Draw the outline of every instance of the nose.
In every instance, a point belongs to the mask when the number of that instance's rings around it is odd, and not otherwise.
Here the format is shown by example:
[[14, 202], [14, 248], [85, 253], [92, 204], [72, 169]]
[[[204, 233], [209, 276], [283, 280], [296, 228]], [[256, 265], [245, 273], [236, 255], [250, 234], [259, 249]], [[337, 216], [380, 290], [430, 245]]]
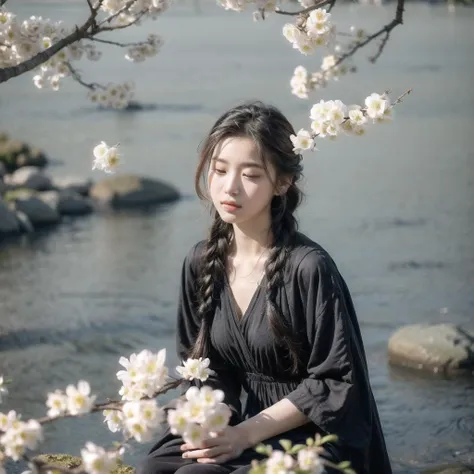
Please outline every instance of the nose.
[[227, 194], [231, 196], [235, 196], [239, 194], [240, 186], [240, 181], [238, 175], [234, 173], [228, 173], [226, 177], [226, 182], [224, 188], [224, 189]]

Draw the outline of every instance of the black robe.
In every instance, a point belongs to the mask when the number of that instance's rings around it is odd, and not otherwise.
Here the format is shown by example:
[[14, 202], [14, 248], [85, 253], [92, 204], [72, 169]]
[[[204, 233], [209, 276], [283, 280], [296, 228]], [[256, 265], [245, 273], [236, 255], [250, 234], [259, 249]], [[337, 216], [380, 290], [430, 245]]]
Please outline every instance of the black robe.
[[[338, 435], [339, 441], [333, 452], [335, 460], [350, 460], [357, 474], [391, 474], [391, 469], [376, 406], [370, 385], [364, 348], [356, 315], [349, 291], [333, 260], [323, 248], [298, 232], [284, 271], [284, 284], [277, 294], [277, 302], [283, 316], [300, 342], [301, 369], [297, 376], [290, 375], [291, 360], [286, 346], [276, 341], [269, 326], [265, 312], [265, 278], [256, 290], [245, 313], [239, 318], [228, 280], [224, 282], [216, 307], [211, 333], [212, 348], [211, 367], [216, 373], [204, 383], [225, 392], [225, 401], [232, 409], [231, 425], [235, 424], [286, 398], [308, 417], [309, 423], [263, 442], [280, 449], [278, 439], [289, 439], [294, 443], [305, 443], [306, 439], [316, 433]], [[195, 245], [185, 259], [182, 272], [178, 312], [177, 341], [179, 357], [185, 360], [198, 332], [200, 322], [196, 313], [196, 277], [199, 271], [200, 256], [205, 244], [204, 240]], [[183, 441], [168, 431], [149, 453], [157, 462], [160, 456], [181, 455], [176, 449]], [[228, 462], [237, 468], [261, 457], [252, 450], [247, 450], [238, 459]], [[242, 388], [248, 395], [243, 411], [241, 405]]]

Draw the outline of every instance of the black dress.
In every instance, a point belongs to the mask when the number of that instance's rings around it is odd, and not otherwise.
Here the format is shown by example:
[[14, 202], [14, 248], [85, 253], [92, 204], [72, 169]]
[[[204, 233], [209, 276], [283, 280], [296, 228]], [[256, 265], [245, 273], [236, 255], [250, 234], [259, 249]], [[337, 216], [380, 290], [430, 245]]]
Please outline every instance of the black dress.
[[[357, 318], [349, 291], [333, 260], [323, 248], [299, 232], [284, 271], [284, 285], [278, 292], [277, 301], [282, 313], [301, 342], [301, 373], [296, 377], [288, 377], [290, 362], [287, 348], [275, 340], [265, 315], [265, 281], [257, 288], [245, 313], [239, 319], [228, 281], [224, 283], [216, 308], [211, 331], [212, 350], [210, 367], [217, 373], [204, 384], [224, 390], [225, 401], [232, 409], [231, 425], [237, 424], [243, 419], [253, 416], [286, 397], [310, 419], [309, 423], [265, 441], [280, 449], [278, 439], [289, 439], [294, 443], [304, 443], [307, 438], [316, 434], [336, 434], [339, 438], [339, 444], [329, 446], [329, 454], [334, 461], [349, 460], [358, 474], [391, 474], [391, 469], [377, 410], [370, 385], [364, 349]], [[252, 449], [248, 449], [238, 458], [221, 465], [198, 464], [193, 460], [183, 460], [179, 447], [183, 442], [179, 436], [172, 435], [168, 429], [137, 469], [137, 474], [189, 474], [226, 474], [236, 471], [240, 473], [248, 471], [251, 460], [262, 458]], [[198, 332], [199, 321], [196, 315], [196, 276], [199, 271], [200, 255], [206, 242], [202, 241], [195, 245], [185, 259], [182, 271], [178, 313], [177, 341], [180, 358], [184, 359]], [[243, 390], [248, 394], [243, 412], [240, 399]]]

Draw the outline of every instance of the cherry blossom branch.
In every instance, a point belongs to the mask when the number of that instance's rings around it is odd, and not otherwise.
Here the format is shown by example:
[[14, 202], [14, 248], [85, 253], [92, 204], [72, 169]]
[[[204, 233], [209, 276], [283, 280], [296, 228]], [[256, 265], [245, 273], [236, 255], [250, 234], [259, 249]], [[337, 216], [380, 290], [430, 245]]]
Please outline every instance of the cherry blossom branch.
[[138, 46], [143, 45], [147, 43], [147, 41], [132, 42], [128, 43], [123, 43], [104, 39], [93, 37], [90, 38], [86, 38], [91, 41], [106, 44], [114, 45], [120, 47], [127, 47]]
[[83, 80], [80, 74], [77, 69], [74, 68], [69, 61], [65, 63], [70, 72], [73, 79], [81, 85], [91, 90], [102, 89], [106, 90], [104, 86], [98, 83], [94, 82], [88, 83]]
[[334, 68], [351, 56], [358, 50], [366, 45], [378, 37], [385, 33], [385, 37], [380, 46], [378, 53], [371, 58], [370, 59], [373, 64], [378, 58], [381, 54], [388, 40], [391, 31], [397, 26], [403, 24], [403, 18], [404, 6], [405, 0], [398, 0], [397, 5], [395, 18], [389, 23], [373, 34], [366, 37], [366, 39], [358, 43], [352, 48], [347, 52], [340, 56], [332, 67]]
[[281, 10], [280, 8], [275, 9], [275, 13], [277, 13], [283, 15], [296, 16], [300, 15], [302, 16], [306, 15], [312, 11], [322, 7], [328, 4], [332, 4], [331, 5], [330, 9], [335, 4], [336, 0], [320, 0], [319, 2], [312, 6], [306, 8], [302, 10], [293, 12]]
[[10, 79], [32, 70], [47, 61], [64, 48], [87, 36], [90, 28], [92, 35], [97, 27], [96, 18], [99, 8], [103, 1], [104, 0], [100, 0], [95, 8], [93, 8], [89, 17], [81, 27], [76, 27], [72, 33], [53, 44], [48, 48], [42, 51], [31, 58], [26, 60], [15, 66], [0, 68], [0, 84]]

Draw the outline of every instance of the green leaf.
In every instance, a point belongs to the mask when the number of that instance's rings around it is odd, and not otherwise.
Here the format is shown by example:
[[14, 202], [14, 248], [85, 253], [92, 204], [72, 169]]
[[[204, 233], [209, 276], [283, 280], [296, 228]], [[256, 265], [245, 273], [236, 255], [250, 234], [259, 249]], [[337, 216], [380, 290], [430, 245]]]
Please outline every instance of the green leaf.
[[318, 445], [321, 446], [329, 442], [337, 442], [338, 438], [337, 435], [327, 435], [323, 437], [322, 437]]
[[307, 448], [307, 446], [302, 444], [297, 444], [293, 446], [289, 452], [289, 454], [295, 454], [299, 452], [301, 450]]
[[338, 468], [343, 470], [351, 467], [351, 463], [348, 461], [343, 461], [337, 465]]
[[283, 439], [279, 441], [279, 443], [283, 448], [285, 451], [286, 452], [292, 449], [292, 445], [291, 441], [286, 439]]
[[268, 447], [263, 444], [260, 444], [255, 447], [255, 451], [260, 454], [264, 455], [268, 455], [269, 454], [268, 449]]
[[306, 445], [309, 446], [313, 446], [315, 441], [313, 438], [308, 438], [306, 441]]
[[347, 468], [349, 469], [345, 469], [344, 472], [343, 470], [344, 474], [357, 474], [356, 471], [355, 471], [351, 468]]

